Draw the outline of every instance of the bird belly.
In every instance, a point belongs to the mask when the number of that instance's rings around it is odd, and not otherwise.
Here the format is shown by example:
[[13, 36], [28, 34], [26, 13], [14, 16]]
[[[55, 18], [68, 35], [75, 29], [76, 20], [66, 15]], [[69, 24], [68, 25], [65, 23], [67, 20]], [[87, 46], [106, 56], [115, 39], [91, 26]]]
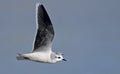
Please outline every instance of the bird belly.
[[25, 54], [24, 56], [28, 57], [30, 59], [28, 60], [39, 62], [43, 62], [46, 63], [44, 62], [49, 63], [51, 59], [50, 58], [50, 54], [49, 53], [39, 52], [35, 52], [33, 53]]

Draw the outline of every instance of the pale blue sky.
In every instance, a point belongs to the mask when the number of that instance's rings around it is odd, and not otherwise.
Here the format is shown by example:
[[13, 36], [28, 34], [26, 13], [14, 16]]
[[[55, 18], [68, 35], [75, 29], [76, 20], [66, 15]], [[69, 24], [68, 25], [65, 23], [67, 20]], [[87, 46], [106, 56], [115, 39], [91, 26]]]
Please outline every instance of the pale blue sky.
[[[54, 74], [120, 74], [120, 1], [118, 0], [0, 0], [0, 74]], [[42, 3], [45, 7], [49, 15], [54, 26], [55, 31], [56, 33], [53, 46], [54, 51], [60, 52], [64, 53], [65, 58], [69, 61], [65, 62], [61, 62], [54, 64], [46, 64], [27, 61], [17, 61], [15, 57], [17, 53], [23, 53], [30, 52], [32, 49], [33, 42], [36, 30], [35, 9], [35, 5], [37, 2]]]

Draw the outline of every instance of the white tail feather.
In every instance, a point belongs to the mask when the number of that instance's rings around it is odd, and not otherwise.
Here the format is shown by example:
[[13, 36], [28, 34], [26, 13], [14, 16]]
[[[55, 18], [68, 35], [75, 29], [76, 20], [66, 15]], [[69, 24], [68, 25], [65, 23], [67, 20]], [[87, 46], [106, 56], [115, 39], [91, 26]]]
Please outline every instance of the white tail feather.
[[16, 59], [19, 60], [24, 60], [25, 59], [23, 55], [22, 57], [22, 54], [17, 54]]

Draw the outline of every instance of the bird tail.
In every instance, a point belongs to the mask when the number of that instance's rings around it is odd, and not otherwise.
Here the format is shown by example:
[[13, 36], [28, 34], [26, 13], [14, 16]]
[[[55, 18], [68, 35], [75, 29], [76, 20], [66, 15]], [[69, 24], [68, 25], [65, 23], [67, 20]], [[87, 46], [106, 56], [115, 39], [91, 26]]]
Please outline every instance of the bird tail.
[[16, 57], [17, 60], [29, 60], [29, 57], [25, 56], [25, 54], [20, 54], [18, 53]]
[[17, 60], [24, 60], [25, 59], [23, 55], [18, 53], [16, 57]]

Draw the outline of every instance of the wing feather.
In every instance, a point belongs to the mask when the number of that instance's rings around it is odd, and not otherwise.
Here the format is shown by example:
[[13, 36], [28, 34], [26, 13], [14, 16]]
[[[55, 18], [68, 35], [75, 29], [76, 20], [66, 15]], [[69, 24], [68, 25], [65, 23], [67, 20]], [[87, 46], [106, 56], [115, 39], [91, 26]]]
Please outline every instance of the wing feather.
[[35, 39], [33, 51], [38, 51], [42, 50], [43, 47], [46, 47], [51, 44], [52, 41], [54, 37], [54, 30], [50, 19], [43, 5], [41, 4], [42, 5], [39, 4], [35, 7], [37, 7], [37, 15], [36, 13], [37, 17], [37, 22], [38, 26], [37, 33]]

